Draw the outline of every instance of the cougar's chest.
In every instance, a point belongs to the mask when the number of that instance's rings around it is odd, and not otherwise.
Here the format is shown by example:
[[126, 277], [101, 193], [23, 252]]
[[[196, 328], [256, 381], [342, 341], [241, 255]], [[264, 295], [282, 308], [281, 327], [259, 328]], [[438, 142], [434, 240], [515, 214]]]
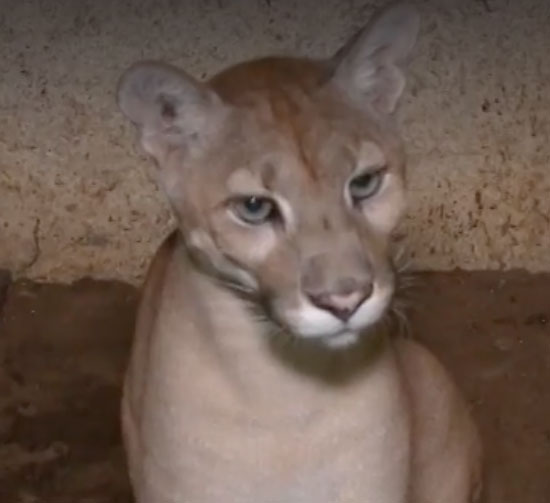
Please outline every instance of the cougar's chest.
[[380, 491], [403, 485], [408, 463], [406, 428], [401, 424], [384, 424], [371, 431], [358, 417], [342, 419], [326, 417], [304, 429], [288, 427], [267, 429], [257, 426], [235, 427], [231, 432], [229, 428], [222, 434], [206, 434], [202, 447], [195, 446], [188, 451], [185, 471], [189, 486], [199, 495], [202, 488], [208, 487], [214, 500], [225, 495], [224, 501], [250, 503], [260, 501], [279, 503], [332, 503], [336, 502], [359, 503], [381, 495]]
[[313, 392], [309, 386], [281, 388], [266, 384], [264, 396], [242, 398], [227, 382], [214, 392], [213, 384], [222, 380], [213, 375], [193, 380], [185, 372], [175, 373], [150, 395], [142, 425], [146, 432], [148, 459], [146, 466], [149, 483], [184, 501], [206, 503], [222, 501], [229, 503], [332, 503], [399, 502], [407, 487], [409, 452], [409, 428], [406, 402], [392, 356], [382, 357], [364, 379], [349, 387]]

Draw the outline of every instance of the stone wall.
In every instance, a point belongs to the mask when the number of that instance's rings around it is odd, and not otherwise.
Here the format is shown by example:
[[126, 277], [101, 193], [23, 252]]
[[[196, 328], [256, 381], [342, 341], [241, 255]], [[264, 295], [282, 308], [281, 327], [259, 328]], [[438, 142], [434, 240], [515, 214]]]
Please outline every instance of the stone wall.
[[[129, 64], [141, 58], [160, 58], [182, 66], [202, 78], [236, 61], [273, 53], [328, 55], [369, 18], [375, 3], [358, 0], [121, 0], [70, 1], [5, 0], [0, 18], [0, 268], [7, 268], [21, 277], [65, 281], [88, 275], [138, 281], [149, 258], [172, 223], [163, 198], [148, 176], [148, 163], [138, 153], [133, 132], [115, 107], [114, 91], [118, 77]], [[400, 118], [410, 154], [410, 205], [406, 229], [415, 267], [433, 269], [523, 268], [550, 271], [550, 141], [550, 2], [543, 0], [427, 0], [416, 2], [423, 15], [423, 25]]]

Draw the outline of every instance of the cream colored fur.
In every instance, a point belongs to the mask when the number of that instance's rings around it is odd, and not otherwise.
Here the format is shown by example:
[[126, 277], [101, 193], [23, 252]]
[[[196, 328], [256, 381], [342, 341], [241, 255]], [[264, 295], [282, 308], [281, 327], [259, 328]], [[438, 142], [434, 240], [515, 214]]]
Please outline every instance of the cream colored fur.
[[391, 262], [391, 233], [403, 212], [405, 196], [404, 153], [390, 116], [405, 85], [403, 66], [419, 30], [415, 10], [402, 4], [380, 14], [329, 62], [275, 58], [238, 65], [202, 85], [178, 69], [158, 63], [140, 63], [125, 73], [119, 88], [119, 103], [126, 116], [137, 125], [143, 147], [157, 162], [157, 175], [178, 217], [178, 230], [166, 240], [154, 259], [143, 291], [132, 354], [124, 386], [122, 421], [132, 486], [138, 503], [473, 503], [480, 496], [481, 451], [477, 432], [464, 402], [439, 362], [419, 344], [390, 336], [381, 323], [393, 299], [396, 275]]

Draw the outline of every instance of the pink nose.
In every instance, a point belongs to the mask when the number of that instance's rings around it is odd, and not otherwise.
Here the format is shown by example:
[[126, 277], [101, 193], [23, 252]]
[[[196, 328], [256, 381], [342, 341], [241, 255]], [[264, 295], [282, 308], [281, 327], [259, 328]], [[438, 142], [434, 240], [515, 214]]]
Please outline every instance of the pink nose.
[[308, 295], [309, 298], [314, 305], [320, 308], [330, 312], [335, 316], [343, 321], [347, 321], [357, 309], [372, 293], [373, 288], [371, 283], [368, 287], [360, 290], [354, 290], [348, 293], [342, 294], [328, 293], [312, 294]]

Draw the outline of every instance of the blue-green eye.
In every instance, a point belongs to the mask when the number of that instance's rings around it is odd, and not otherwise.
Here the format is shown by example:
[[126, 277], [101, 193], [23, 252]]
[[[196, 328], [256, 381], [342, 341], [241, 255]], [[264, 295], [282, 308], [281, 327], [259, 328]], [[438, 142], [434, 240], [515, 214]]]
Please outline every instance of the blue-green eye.
[[258, 225], [273, 219], [278, 215], [277, 207], [271, 199], [260, 196], [247, 196], [234, 201], [232, 207], [233, 213], [241, 220], [247, 224]]
[[379, 191], [383, 180], [384, 170], [378, 170], [376, 171], [368, 172], [358, 175], [349, 182], [349, 195], [354, 203], [360, 202], [373, 196]]

